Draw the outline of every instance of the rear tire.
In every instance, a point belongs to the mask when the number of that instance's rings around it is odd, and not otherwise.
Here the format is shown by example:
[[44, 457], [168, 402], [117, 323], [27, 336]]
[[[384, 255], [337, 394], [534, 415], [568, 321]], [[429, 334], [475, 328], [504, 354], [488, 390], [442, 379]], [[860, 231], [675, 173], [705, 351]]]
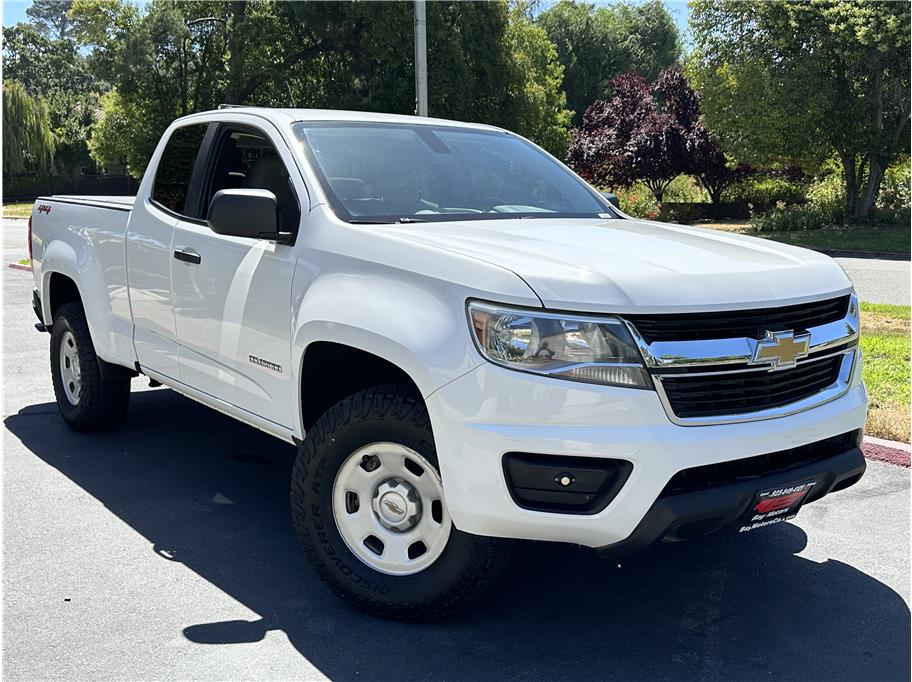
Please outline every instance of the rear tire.
[[509, 560], [511, 542], [468, 534], [452, 526], [442, 498], [438, 463], [429, 418], [422, 400], [405, 386], [389, 385], [363, 390], [338, 402], [312, 426], [299, 450], [292, 474], [291, 499], [293, 522], [300, 545], [320, 576], [337, 595], [363, 610], [385, 617], [408, 620], [445, 616], [471, 603], [493, 584]]
[[51, 373], [58, 408], [65, 422], [74, 430], [84, 432], [108, 430], [118, 427], [126, 417], [130, 396], [130, 378], [103, 379], [82, 306], [78, 303], [68, 303], [59, 307], [55, 315], [52, 328], [50, 350]]

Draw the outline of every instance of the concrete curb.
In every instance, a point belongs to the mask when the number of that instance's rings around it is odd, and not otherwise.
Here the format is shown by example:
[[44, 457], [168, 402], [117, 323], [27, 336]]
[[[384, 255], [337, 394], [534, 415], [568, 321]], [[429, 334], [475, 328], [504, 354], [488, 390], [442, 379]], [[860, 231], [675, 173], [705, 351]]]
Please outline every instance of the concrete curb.
[[912, 452], [912, 445], [904, 442], [885, 439], [867, 435], [864, 435], [864, 442], [880, 446], [903, 451], [908, 453]]
[[31, 265], [26, 265], [18, 263], [11, 263], [7, 266], [12, 269], [25, 271], [32, 272], [32, 268]]
[[862, 449], [866, 458], [908, 468], [912, 465], [910, 452], [912, 449], [909, 444], [897, 441], [893, 441], [865, 435]]

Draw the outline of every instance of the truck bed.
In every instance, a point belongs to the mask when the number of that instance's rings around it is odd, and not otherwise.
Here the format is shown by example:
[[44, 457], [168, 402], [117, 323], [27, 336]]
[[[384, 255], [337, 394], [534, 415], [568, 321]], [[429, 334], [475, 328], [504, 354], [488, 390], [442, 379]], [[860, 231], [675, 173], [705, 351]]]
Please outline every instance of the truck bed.
[[136, 197], [135, 195], [125, 196], [70, 195], [54, 195], [39, 197], [36, 203], [44, 201], [49, 201], [107, 208], [111, 208], [117, 210], [132, 210]]
[[55, 285], [49, 272], [59, 279], [68, 279], [77, 285], [98, 356], [105, 361], [129, 367], [135, 362], [135, 353], [132, 342], [132, 327], [126, 270], [125, 239], [136, 196], [53, 195], [40, 197], [36, 200], [32, 215], [32, 270], [42, 307], [42, 320], [47, 326], [53, 323], [51, 292]]

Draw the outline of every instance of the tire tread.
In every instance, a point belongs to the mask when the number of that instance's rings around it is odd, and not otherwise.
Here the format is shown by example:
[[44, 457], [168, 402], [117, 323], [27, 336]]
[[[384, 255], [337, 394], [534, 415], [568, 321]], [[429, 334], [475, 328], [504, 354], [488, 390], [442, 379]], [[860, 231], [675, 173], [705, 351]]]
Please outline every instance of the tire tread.
[[[125, 419], [129, 405], [130, 379], [103, 379], [82, 304], [73, 302], [61, 305], [56, 312], [52, 332], [52, 341], [50, 345], [50, 362], [55, 396], [62, 415], [67, 424], [76, 431], [89, 432], [110, 430], [118, 427]], [[59, 340], [66, 328], [70, 330], [75, 338], [80, 359], [82, 385], [78, 404], [73, 406], [66, 396], [59, 373]]]
[[[401, 604], [391, 604], [354, 591], [345, 585], [322, 558], [321, 547], [311, 538], [307, 508], [308, 480], [322, 448], [341, 426], [370, 419], [392, 419], [408, 423], [428, 434], [429, 442], [433, 443], [429, 416], [422, 400], [407, 386], [392, 384], [368, 388], [345, 398], [318, 419], [299, 448], [299, 455], [292, 472], [291, 497], [294, 525], [304, 553], [315, 567], [319, 576], [338, 596], [362, 610], [385, 617], [406, 621], [439, 618], [458, 611], [479, 597], [499, 576], [509, 559], [509, 543], [496, 538], [470, 536], [472, 545], [469, 559], [459, 572], [457, 580], [444, 591], [430, 598]], [[454, 526], [453, 533], [460, 533]]]

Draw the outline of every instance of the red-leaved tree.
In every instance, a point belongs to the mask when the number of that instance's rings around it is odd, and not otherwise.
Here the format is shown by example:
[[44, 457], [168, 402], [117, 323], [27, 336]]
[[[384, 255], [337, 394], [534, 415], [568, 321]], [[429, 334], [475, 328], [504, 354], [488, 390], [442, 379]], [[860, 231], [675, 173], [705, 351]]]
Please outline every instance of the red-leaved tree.
[[660, 202], [669, 183], [681, 173], [693, 174], [707, 190], [714, 204], [719, 202], [723, 190], [748, 172], [745, 166], [734, 168], [700, 121], [699, 95], [690, 87], [679, 66], [662, 71], [652, 85], [636, 73], [623, 74], [612, 81], [612, 98], [607, 101], [598, 100], [587, 109], [581, 127], [572, 131], [568, 162], [583, 178], [598, 186], [627, 187], [640, 179]]

